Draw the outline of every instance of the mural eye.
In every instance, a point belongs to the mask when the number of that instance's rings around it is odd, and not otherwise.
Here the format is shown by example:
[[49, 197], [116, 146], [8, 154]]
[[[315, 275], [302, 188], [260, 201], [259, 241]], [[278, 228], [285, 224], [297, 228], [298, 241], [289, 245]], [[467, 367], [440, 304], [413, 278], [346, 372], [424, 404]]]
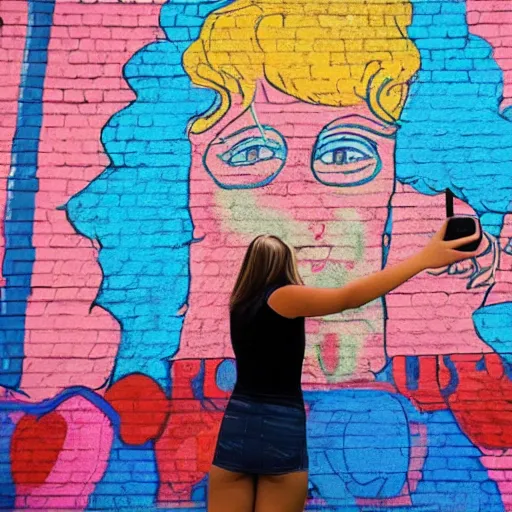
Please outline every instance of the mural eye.
[[313, 152], [312, 169], [315, 176], [319, 181], [327, 185], [338, 186], [357, 186], [362, 185], [373, 179], [380, 172], [381, 164], [376, 143], [372, 140], [358, 135], [345, 133], [327, 133], [320, 134]]
[[337, 148], [332, 151], [326, 151], [322, 156], [321, 154], [320, 160], [325, 164], [330, 164], [343, 165], [349, 163], [362, 161], [371, 159], [373, 155], [355, 149], [343, 148]]
[[287, 148], [285, 140], [277, 130], [267, 126], [260, 127], [256, 126], [250, 126], [226, 136], [222, 135], [212, 142], [208, 148], [203, 161], [207, 171], [218, 186], [225, 189], [242, 189], [266, 186], [277, 176], [285, 164], [287, 153]]
[[265, 144], [261, 144], [257, 141], [248, 142], [246, 147], [238, 147], [245, 145], [241, 144], [237, 144], [234, 148], [221, 155], [221, 159], [229, 165], [234, 166], [252, 165], [256, 163], [271, 159], [275, 157], [279, 154], [279, 147], [274, 141], [269, 141]]

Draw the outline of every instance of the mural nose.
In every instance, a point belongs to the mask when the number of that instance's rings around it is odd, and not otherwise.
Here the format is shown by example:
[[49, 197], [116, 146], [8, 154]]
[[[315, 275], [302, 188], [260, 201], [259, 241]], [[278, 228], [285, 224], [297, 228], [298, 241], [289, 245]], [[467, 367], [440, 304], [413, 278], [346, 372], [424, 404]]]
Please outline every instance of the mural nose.
[[314, 223], [316, 224], [311, 224], [309, 230], [313, 233], [314, 237], [315, 240], [318, 241], [323, 240], [325, 234], [326, 228], [326, 227], [325, 223]]

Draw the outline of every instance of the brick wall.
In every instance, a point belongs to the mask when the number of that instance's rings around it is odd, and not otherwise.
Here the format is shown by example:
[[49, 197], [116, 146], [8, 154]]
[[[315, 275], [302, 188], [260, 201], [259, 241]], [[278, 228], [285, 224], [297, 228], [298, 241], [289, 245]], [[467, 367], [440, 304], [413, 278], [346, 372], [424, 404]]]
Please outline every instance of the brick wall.
[[445, 188], [456, 194], [456, 212], [478, 215], [486, 234], [480, 255], [473, 260], [417, 276], [385, 298], [356, 311], [307, 321], [308, 343], [303, 380], [309, 420], [310, 484], [308, 510], [335, 511], [499, 512], [512, 510], [512, 215], [512, 6], [505, 0], [281, 0], [192, 1], [110, 0], [2, 0], [0, 7], [0, 208], [3, 213], [0, 232], [0, 509], [11, 510], [205, 510], [206, 477], [222, 412], [236, 379], [225, 308], [245, 248], [253, 237], [263, 232], [279, 235], [296, 247], [301, 274], [310, 286], [338, 286], [411, 255], [443, 221]]

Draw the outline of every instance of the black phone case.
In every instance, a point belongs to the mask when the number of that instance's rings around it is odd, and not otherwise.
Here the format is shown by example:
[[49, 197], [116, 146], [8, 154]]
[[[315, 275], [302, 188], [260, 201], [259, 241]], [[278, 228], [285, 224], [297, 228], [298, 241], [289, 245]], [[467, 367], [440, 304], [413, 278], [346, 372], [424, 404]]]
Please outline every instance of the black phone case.
[[462, 238], [473, 235], [478, 229], [480, 234], [479, 238], [473, 242], [457, 247], [457, 250], [465, 252], [471, 252], [477, 249], [481, 242], [482, 238], [482, 232], [480, 223], [478, 218], [467, 216], [454, 216], [454, 195], [450, 189], [446, 189], [445, 194], [446, 216], [449, 220], [444, 239], [446, 241], [456, 240]]
[[482, 239], [482, 233], [479, 220], [473, 217], [467, 216], [454, 216], [449, 218], [448, 224], [444, 238], [447, 241], [460, 239], [472, 235], [479, 229], [480, 235], [478, 239], [470, 243], [457, 248], [457, 250], [465, 252], [472, 252], [478, 248]]

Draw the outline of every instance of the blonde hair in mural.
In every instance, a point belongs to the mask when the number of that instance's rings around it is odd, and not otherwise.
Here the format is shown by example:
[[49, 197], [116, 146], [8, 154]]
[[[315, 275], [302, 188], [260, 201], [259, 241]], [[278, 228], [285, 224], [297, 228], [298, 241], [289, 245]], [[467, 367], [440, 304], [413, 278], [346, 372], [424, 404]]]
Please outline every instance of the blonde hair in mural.
[[407, 96], [408, 83], [419, 68], [420, 54], [405, 32], [412, 19], [412, 7], [409, 1], [399, 0], [237, 0], [228, 6], [208, 15], [199, 37], [184, 54], [184, 66], [195, 85], [215, 89], [220, 95], [220, 104], [192, 124], [191, 132], [202, 133], [217, 123], [229, 109], [231, 95], [241, 94], [244, 109], [248, 108], [253, 100], [258, 80], [264, 78], [277, 89], [305, 102], [330, 106], [351, 106], [366, 102], [375, 115], [385, 122], [392, 123], [398, 120]]

